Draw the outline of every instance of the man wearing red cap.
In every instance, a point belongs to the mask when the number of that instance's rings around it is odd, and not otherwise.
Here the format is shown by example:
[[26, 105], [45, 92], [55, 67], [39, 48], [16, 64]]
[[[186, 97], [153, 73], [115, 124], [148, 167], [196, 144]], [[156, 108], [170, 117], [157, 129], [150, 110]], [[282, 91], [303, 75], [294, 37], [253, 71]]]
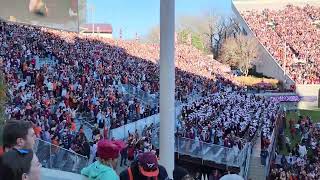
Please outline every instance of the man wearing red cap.
[[100, 140], [98, 143], [97, 151], [98, 161], [97, 161], [81, 170], [81, 174], [89, 178], [89, 180], [119, 180], [119, 176], [117, 174], [114, 169], [116, 168], [119, 155], [120, 151], [125, 147], [125, 144], [121, 141]]
[[132, 163], [130, 167], [122, 172], [121, 172], [120, 176], [120, 180], [165, 180], [169, 179], [165, 168], [162, 166], [158, 164], [157, 158], [155, 154], [151, 152], [145, 152], [147, 153], [140, 154], [137, 161]]

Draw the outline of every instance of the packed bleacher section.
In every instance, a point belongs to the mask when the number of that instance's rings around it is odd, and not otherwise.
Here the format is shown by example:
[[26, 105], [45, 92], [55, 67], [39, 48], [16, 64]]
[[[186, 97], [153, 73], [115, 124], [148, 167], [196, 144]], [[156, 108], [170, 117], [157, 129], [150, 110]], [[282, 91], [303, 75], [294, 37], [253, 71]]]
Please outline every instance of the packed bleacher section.
[[[273, 103], [268, 99], [243, 92], [236, 91], [231, 87], [224, 87], [225, 92], [215, 93], [207, 97], [198, 100], [183, 107], [182, 112], [182, 117], [178, 127], [181, 136], [192, 139], [196, 139], [203, 142], [217, 144], [231, 148], [234, 146], [238, 146], [240, 150], [246, 142], [252, 140], [260, 126], [262, 130], [262, 135], [261, 137], [267, 141], [271, 141], [271, 136], [276, 118], [279, 111], [278, 103]], [[268, 148], [268, 143], [265, 148]]]
[[[152, 108], [140, 99], [131, 94], [126, 94], [123, 89], [123, 85], [131, 86], [136, 91], [142, 91], [149, 95], [157, 96], [159, 88], [158, 73], [160, 68], [156, 62], [159, 57], [158, 47], [154, 45], [145, 45], [135, 42], [105, 39], [43, 28], [1, 22], [0, 27], [1, 46], [0, 47], [1, 61], [8, 88], [9, 102], [6, 108], [6, 114], [13, 119], [32, 121], [37, 137], [69, 149], [74, 142], [76, 136], [80, 136], [79, 140], [84, 143], [83, 129], [77, 130], [75, 120], [80, 115], [85, 115], [101, 127], [115, 128], [134, 120], [146, 117], [158, 112], [158, 105]], [[210, 93], [214, 91], [217, 82], [224, 84], [232, 84], [232, 79], [209, 68], [206, 62], [211, 60], [192, 47], [177, 44], [176, 58], [177, 62], [176, 85], [176, 99], [186, 102], [189, 95]], [[40, 67], [36, 64], [39, 59], [57, 59], [57, 64], [53, 66], [45, 65]], [[79, 154], [83, 149], [75, 148]], [[79, 141], [78, 145], [83, 146]]]
[[291, 142], [287, 142], [286, 144], [287, 151], [290, 152], [288, 156], [282, 155], [278, 155], [276, 159], [273, 167], [270, 172], [270, 179], [320, 179], [320, 173], [319, 169], [320, 163], [320, 146], [319, 142], [320, 136], [320, 125], [311, 121], [310, 117], [305, 116], [300, 118], [296, 121], [291, 119], [289, 122], [289, 128], [292, 136], [301, 136], [301, 140], [292, 148], [289, 147]]
[[242, 12], [242, 15], [255, 35], [277, 61], [281, 67], [285, 69], [286, 73], [298, 84], [320, 84], [320, 50], [319, 46], [320, 42], [320, 30], [318, 25], [320, 18], [320, 7], [317, 7], [308, 5], [301, 7], [291, 5], [287, 5], [286, 8], [280, 10], [266, 9], [261, 11], [253, 10]]
[[[152, 105], [137, 96], [135, 92], [144, 92], [148, 98], [158, 97], [159, 89], [159, 47], [155, 45], [147, 45], [132, 41], [114, 40], [43, 28], [0, 22], [0, 57], [2, 67], [8, 87], [9, 101], [6, 108], [6, 115], [11, 119], [33, 121], [34, 129], [37, 137], [56, 145], [88, 157], [93, 161], [91, 152], [99, 138], [95, 138], [103, 128], [112, 129], [123, 125], [158, 113], [158, 104]], [[241, 149], [244, 143], [255, 135], [258, 129], [262, 129], [263, 137], [268, 140], [273, 129], [275, 117], [278, 111], [278, 105], [265, 99], [247, 95], [245, 89], [238, 86], [231, 76], [221, 72], [222, 67], [216, 64], [214, 68], [210, 67], [211, 59], [192, 47], [184, 45], [176, 45], [176, 100], [190, 105], [183, 105], [182, 117], [177, 134], [180, 136], [200, 141], [222, 145]], [[151, 144], [151, 132], [156, 132], [152, 126], [140, 136], [136, 133], [129, 135], [128, 145], [128, 153], [140, 151], [154, 151], [155, 149]], [[90, 148], [88, 140], [92, 137], [85, 137], [83, 127], [77, 129], [76, 122], [78, 117], [86, 117], [99, 126], [93, 129], [93, 143]], [[59, 61], [53, 65], [38, 66], [37, 61], [44, 61], [50, 59]], [[201, 99], [194, 102], [188, 101], [193, 95]], [[57, 157], [56, 161], [61, 161], [61, 157]], [[129, 93], [126, 88], [134, 90]]]

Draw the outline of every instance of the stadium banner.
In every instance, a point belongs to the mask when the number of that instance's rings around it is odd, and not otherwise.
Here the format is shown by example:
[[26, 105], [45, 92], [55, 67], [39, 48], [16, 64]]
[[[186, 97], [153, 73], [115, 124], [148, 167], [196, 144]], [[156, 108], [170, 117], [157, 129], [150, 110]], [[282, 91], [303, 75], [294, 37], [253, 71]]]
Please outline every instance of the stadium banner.
[[269, 98], [274, 102], [298, 102], [302, 99], [301, 98], [300, 96], [294, 96], [290, 95], [288, 96], [285, 95], [281, 96], [273, 96]]
[[273, 100], [271, 101], [278, 102], [297, 102], [301, 101], [308, 102], [317, 102], [318, 97], [316, 96], [296, 96], [298, 95], [294, 96], [290, 95], [288, 96], [275, 96], [269, 97]]
[[52, 28], [78, 32], [79, 28], [78, 7], [78, 0], [1, 0], [0, 13], [0, 17], [5, 20], [15, 22], [26, 24], [48, 27]]

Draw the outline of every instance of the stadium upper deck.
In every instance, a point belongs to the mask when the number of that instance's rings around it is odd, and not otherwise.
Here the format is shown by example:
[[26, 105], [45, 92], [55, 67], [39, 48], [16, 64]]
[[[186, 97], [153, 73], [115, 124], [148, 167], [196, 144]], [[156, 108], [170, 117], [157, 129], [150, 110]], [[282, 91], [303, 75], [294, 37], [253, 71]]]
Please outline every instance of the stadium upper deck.
[[285, 8], [286, 5], [291, 4], [295, 6], [304, 6], [308, 4], [311, 5], [316, 6], [320, 6], [320, 1], [318, 0], [280, 0], [282, 1], [276, 0], [233, 0], [233, 3], [235, 6], [239, 11], [253, 10], [262, 10], [266, 8], [271, 9], [275, 9], [273, 10], [279, 9], [277, 10]]
[[[319, 34], [320, 31], [318, 23], [319, 23], [320, 5], [320, 1], [303, 1], [297, 0], [295, 1], [283, 1], [279, 2], [273, 1], [234, 1], [234, 6], [236, 14], [245, 21], [244, 25], [250, 28], [245, 28], [249, 34], [252, 30], [252, 34], [257, 37], [261, 44], [270, 54], [262, 57], [264, 65], [265, 71], [264, 73], [270, 74], [274, 77], [280, 74], [280, 81], [282, 76], [287, 75], [297, 84], [320, 84], [319, 65], [319, 50], [318, 48], [320, 43]], [[277, 61], [278, 66], [270, 66], [269, 64], [273, 65], [273, 63], [265, 64], [271, 56]]]

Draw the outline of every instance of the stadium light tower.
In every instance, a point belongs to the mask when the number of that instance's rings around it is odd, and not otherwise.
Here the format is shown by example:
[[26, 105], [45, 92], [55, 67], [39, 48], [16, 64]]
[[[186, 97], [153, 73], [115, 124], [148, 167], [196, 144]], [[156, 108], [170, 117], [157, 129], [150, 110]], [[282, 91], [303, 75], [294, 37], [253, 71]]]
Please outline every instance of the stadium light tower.
[[175, 111], [175, 65], [174, 61], [175, 21], [175, 0], [160, 0], [160, 164], [164, 166], [168, 172], [169, 178], [173, 179], [174, 159], [174, 144], [175, 146], [174, 137]]

